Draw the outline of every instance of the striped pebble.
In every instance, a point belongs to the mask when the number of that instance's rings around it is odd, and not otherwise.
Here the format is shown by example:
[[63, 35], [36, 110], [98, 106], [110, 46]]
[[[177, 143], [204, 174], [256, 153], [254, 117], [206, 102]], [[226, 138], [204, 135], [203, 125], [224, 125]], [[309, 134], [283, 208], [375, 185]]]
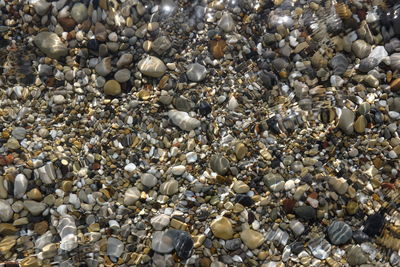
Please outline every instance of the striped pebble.
[[352, 230], [350, 226], [344, 222], [340, 221], [334, 221], [328, 228], [327, 230], [329, 238], [332, 244], [337, 245], [339, 245], [344, 244], [350, 240], [353, 234]]

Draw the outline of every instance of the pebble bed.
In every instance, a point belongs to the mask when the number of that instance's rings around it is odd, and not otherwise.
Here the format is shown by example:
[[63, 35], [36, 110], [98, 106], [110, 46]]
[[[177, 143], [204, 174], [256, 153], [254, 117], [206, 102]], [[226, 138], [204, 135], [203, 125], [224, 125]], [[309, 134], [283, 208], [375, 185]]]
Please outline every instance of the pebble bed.
[[400, 5], [394, 0], [120, 0], [0, 0], [0, 261], [5, 266], [37, 267], [42, 266], [197, 266], [203, 267], [242, 266], [282, 267], [287, 266], [400, 266], [400, 216], [399, 205], [400, 179]]

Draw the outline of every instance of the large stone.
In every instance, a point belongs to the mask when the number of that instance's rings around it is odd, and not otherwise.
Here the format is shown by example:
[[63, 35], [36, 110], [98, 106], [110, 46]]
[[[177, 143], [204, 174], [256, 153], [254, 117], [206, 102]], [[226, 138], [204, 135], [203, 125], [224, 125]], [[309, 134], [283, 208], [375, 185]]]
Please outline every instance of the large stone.
[[330, 240], [332, 244], [337, 245], [341, 245], [347, 243], [351, 238], [353, 234], [351, 227], [346, 223], [342, 221], [335, 221], [328, 227], [327, 232]]
[[49, 57], [56, 59], [60, 59], [61, 57], [65, 57], [68, 53], [68, 49], [66, 45], [60, 39], [57, 34], [51, 32], [47, 32], [43, 31], [45, 32], [41, 32], [34, 37], [34, 44], [45, 54]]
[[24, 204], [24, 206], [32, 215], [37, 216], [41, 214], [46, 208], [47, 206], [45, 203], [41, 202], [39, 202], [31, 200], [25, 200], [23, 204]]
[[210, 225], [212, 231], [215, 237], [227, 240], [233, 238], [233, 228], [231, 223], [228, 218], [224, 217], [220, 217], [220, 218], [215, 219]]
[[240, 233], [240, 236], [242, 240], [247, 247], [251, 249], [254, 249], [262, 245], [264, 241], [265, 240], [263, 235], [259, 232], [250, 229], [246, 229]]
[[48, 11], [51, 5], [51, 3], [50, 3], [45, 0], [37, 0], [39, 1], [35, 1], [33, 5], [34, 8], [36, 13], [41, 16], [45, 15]]
[[165, 72], [167, 68], [163, 62], [163, 61], [156, 57], [152, 56], [149, 56], [139, 61], [138, 66], [139, 71], [143, 73], [143, 74], [151, 77], [158, 78], [162, 76]]
[[345, 133], [349, 135], [353, 133], [354, 131], [354, 124], [355, 116], [354, 112], [346, 108], [344, 108], [341, 113], [338, 124], [338, 127]]
[[160, 253], [169, 253], [173, 251], [174, 250], [174, 246], [173, 241], [174, 243], [173, 236], [166, 233], [166, 232], [157, 231], [153, 233], [152, 240], [152, 249], [157, 252]]
[[226, 32], [230, 32], [234, 30], [235, 28], [235, 23], [232, 17], [229, 13], [224, 13], [218, 23], [218, 26], [223, 30]]
[[124, 251], [124, 243], [120, 240], [116, 238], [112, 237], [109, 237], [107, 243], [107, 255], [114, 257], [120, 257]]

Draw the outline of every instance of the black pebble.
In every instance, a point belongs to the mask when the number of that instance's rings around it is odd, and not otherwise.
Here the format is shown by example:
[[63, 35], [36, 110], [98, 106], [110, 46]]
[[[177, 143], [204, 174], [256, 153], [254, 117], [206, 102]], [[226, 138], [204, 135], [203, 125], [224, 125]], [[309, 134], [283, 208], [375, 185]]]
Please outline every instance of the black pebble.
[[198, 110], [199, 108], [199, 113], [203, 116], [205, 116], [209, 114], [210, 112], [211, 114], [212, 109], [209, 103], [205, 102], [206, 101], [201, 101], [199, 104]]
[[380, 234], [384, 226], [385, 222], [384, 216], [385, 210], [383, 209], [372, 215], [368, 217], [364, 224], [364, 227], [363, 232], [369, 236], [372, 237], [376, 236]]
[[244, 206], [249, 207], [253, 205], [254, 203], [255, 202], [251, 199], [252, 198], [244, 194], [238, 194], [235, 199], [235, 202], [239, 203]]

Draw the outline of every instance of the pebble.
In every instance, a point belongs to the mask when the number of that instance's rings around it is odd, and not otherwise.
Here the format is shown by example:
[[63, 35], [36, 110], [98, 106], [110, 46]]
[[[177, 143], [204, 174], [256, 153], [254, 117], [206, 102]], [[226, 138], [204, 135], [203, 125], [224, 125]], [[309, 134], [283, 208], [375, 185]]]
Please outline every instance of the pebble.
[[351, 238], [353, 234], [351, 227], [349, 225], [342, 221], [335, 221], [327, 228], [327, 232], [330, 240], [332, 244], [337, 245], [341, 245], [347, 243]]
[[283, 190], [284, 190], [285, 182], [282, 176], [278, 174], [270, 173], [266, 175], [265, 175], [263, 179], [266, 185], [274, 192], [279, 192]]
[[171, 253], [174, 249], [173, 241], [174, 243], [173, 237], [166, 232], [156, 231], [157, 232], [153, 232], [151, 245], [153, 250], [159, 253]]
[[242, 244], [242, 242], [240, 238], [236, 238], [228, 240], [225, 243], [225, 249], [229, 250], [230, 251], [234, 251], [240, 249], [240, 248]]
[[295, 208], [294, 211], [297, 217], [306, 221], [312, 221], [316, 219], [316, 211], [313, 207], [307, 206], [302, 206]]
[[149, 76], [150, 77], [159, 78], [164, 75], [167, 69], [163, 61], [156, 57], [152, 56], [149, 56], [139, 61], [138, 66], [139, 71], [145, 75]]
[[177, 165], [179, 166], [175, 166], [171, 168], [172, 175], [173, 174], [177, 176], [181, 176], [184, 172], [185, 174], [186, 168], [184, 165]]
[[38, 215], [42, 214], [42, 213], [47, 207], [47, 205], [45, 203], [32, 200], [24, 200], [23, 204], [26, 209], [34, 216], [38, 216]]
[[26, 129], [22, 127], [15, 127], [11, 133], [11, 134], [15, 139], [19, 140], [23, 140], [25, 137], [27, 133]]
[[329, 257], [329, 256], [331, 252], [331, 246], [329, 242], [325, 239], [322, 237], [318, 237], [313, 239], [308, 242], [308, 247], [311, 251], [312, 254], [317, 258], [323, 260]]
[[212, 155], [210, 159], [210, 166], [213, 171], [221, 175], [223, 175], [227, 174], [228, 170], [229, 170], [230, 164], [229, 160], [224, 157], [220, 155]]
[[25, 175], [23, 174], [19, 174], [15, 177], [14, 184], [14, 197], [18, 199], [22, 198], [25, 194], [28, 186], [28, 181]]
[[48, 11], [51, 5], [51, 3], [50, 3], [45, 0], [37, 0], [39, 1], [35, 1], [33, 5], [34, 8], [36, 13], [41, 16], [45, 15]]
[[186, 112], [175, 110], [171, 110], [168, 112], [168, 116], [174, 124], [183, 130], [188, 131], [189, 131], [193, 130], [200, 126], [200, 121], [194, 118], [190, 117], [188, 113]]
[[198, 63], [192, 63], [194, 64], [190, 64], [187, 68], [186, 74], [189, 80], [195, 82], [199, 82], [205, 79], [207, 74], [207, 69], [202, 65]]
[[113, 96], [117, 96], [121, 94], [121, 86], [118, 81], [114, 80], [108, 80], [104, 85], [104, 92], [106, 95]]
[[226, 32], [230, 32], [234, 30], [235, 28], [235, 23], [232, 17], [229, 13], [227, 13], [227, 12], [223, 14], [218, 23], [218, 26], [223, 30]]
[[98, 74], [104, 77], [111, 73], [112, 69], [111, 60], [113, 59], [110, 57], [105, 57], [107, 58], [103, 58], [96, 66], [95, 69]]
[[143, 175], [142, 173], [140, 180], [143, 185], [149, 188], [151, 188], [155, 186], [158, 182], [157, 178], [153, 175], [149, 173], [144, 173]]
[[262, 245], [264, 241], [265, 240], [263, 235], [259, 232], [250, 229], [246, 229], [240, 233], [240, 237], [243, 242], [247, 247], [251, 249], [255, 249]]
[[354, 131], [354, 124], [355, 116], [354, 112], [346, 108], [344, 108], [339, 118], [338, 127], [345, 133], [349, 135], [353, 133]]
[[59, 59], [62, 57], [65, 57], [68, 53], [68, 49], [66, 45], [60, 39], [57, 34], [50, 32], [49, 32], [44, 31], [39, 33], [35, 36], [33, 40], [35, 45], [45, 54], [50, 58]]
[[352, 246], [346, 250], [346, 258], [348, 263], [352, 266], [354, 266], [364, 264], [368, 262], [368, 259], [364, 252], [362, 250], [360, 246], [356, 245]]
[[362, 59], [368, 57], [368, 56], [371, 52], [371, 45], [370, 45], [366, 42], [363, 40], [356, 40], [356, 41], [352, 43], [352, 50], [355, 55], [359, 58]]
[[235, 181], [233, 184], [233, 189], [236, 193], [241, 194], [247, 193], [250, 189], [250, 187], [242, 181]]
[[160, 193], [166, 195], [170, 196], [175, 194], [177, 193], [179, 189], [179, 184], [177, 180], [171, 179], [161, 184], [160, 189]]
[[3, 222], [7, 222], [11, 220], [13, 216], [14, 213], [10, 205], [7, 201], [0, 199], [0, 221]]
[[233, 233], [234, 234], [232, 225], [229, 219], [225, 217], [222, 216], [212, 221], [210, 225], [212, 232], [216, 238], [220, 238], [225, 240], [234, 238], [233, 237]]
[[135, 187], [132, 187], [126, 190], [128, 191], [125, 192], [124, 201], [124, 205], [129, 206], [133, 205], [137, 200], [139, 200], [141, 194], [139, 190]]
[[349, 187], [349, 185], [345, 179], [344, 178], [330, 177], [329, 177], [328, 181], [329, 185], [333, 188], [334, 191], [340, 195], [342, 195], [346, 193]]
[[366, 125], [367, 127], [367, 122], [364, 116], [365, 115], [362, 115], [358, 117], [354, 123], [354, 128], [355, 132], [360, 133], [364, 133], [365, 131]]
[[164, 214], [159, 214], [161, 215], [156, 216], [152, 218], [151, 218], [150, 222], [154, 229], [158, 231], [160, 231], [167, 227], [170, 223], [170, 218], [169, 216]]
[[71, 16], [77, 23], [81, 23], [88, 18], [88, 10], [86, 6], [82, 3], [75, 3], [72, 8], [71, 11]]
[[168, 37], [166, 36], [161, 36], [157, 38], [152, 42], [152, 44], [151, 49], [156, 53], [159, 55], [161, 55], [165, 53], [171, 48], [172, 44]]
[[127, 67], [132, 63], [133, 59], [133, 55], [129, 53], [130, 54], [126, 53], [127, 54], [122, 54], [116, 63], [117, 68], [120, 69], [126, 67]]
[[120, 240], [116, 238], [112, 237], [109, 237], [107, 241], [107, 255], [113, 257], [120, 257], [124, 251], [124, 243]]
[[120, 69], [122, 70], [118, 70], [114, 75], [115, 80], [119, 82], [119, 83], [123, 83], [128, 81], [129, 80], [131, 76], [131, 72], [127, 69]]
[[188, 232], [179, 230], [170, 229], [168, 232], [171, 235], [173, 235], [173, 243], [176, 253], [179, 258], [184, 260], [188, 259], [191, 255], [193, 251], [194, 244], [193, 240], [191, 236]]
[[305, 228], [303, 224], [299, 221], [295, 220], [291, 220], [293, 221], [290, 221], [289, 226], [290, 228], [296, 236], [300, 236], [305, 230]]

